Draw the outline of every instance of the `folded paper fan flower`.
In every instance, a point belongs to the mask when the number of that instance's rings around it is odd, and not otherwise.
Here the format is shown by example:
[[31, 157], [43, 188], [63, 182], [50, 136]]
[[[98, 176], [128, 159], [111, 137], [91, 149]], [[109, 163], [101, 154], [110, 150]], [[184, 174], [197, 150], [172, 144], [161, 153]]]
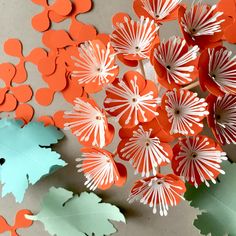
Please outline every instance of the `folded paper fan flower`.
[[135, 174], [140, 173], [144, 176], [149, 177], [152, 170], [154, 176], [156, 175], [158, 166], [162, 166], [167, 165], [170, 161], [172, 157], [172, 149], [168, 142], [173, 139], [165, 133], [160, 126], [157, 119], [155, 117], [152, 121], [145, 123], [141, 123], [133, 128], [129, 129], [125, 128], [122, 128], [119, 133], [121, 138], [121, 141], [117, 149], [120, 158], [131, 163], [135, 169]]
[[109, 124], [104, 112], [104, 111], [100, 110], [96, 103], [92, 99], [84, 98], [77, 98], [74, 102], [75, 104], [73, 108], [73, 111], [64, 113], [64, 127], [66, 130], [70, 129], [74, 135], [78, 137], [78, 141], [85, 146], [94, 146], [102, 148], [107, 145], [112, 141], [114, 134], [114, 127], [110, 124]]
[[143, 76], [139, 73], [134, 71], [129, 71], [124, 75], [123, 79], [116, 79], [112, 84], [108, 84], [106, 91], [106, 97], [104, 103], [105, 108], [107, 112], [111, 115], [116, 117], [122, 127], [132, 127], [136, 125], [140, 122], [147, 122], [152, 120], [152, 119], [159, 114], [156, 112], [158, 104], [158, 98], [156, 86], [153, 82], [149, 80], [145, 80]]
[[126, 64], [130, 66], [137, 66], [137, 61], [142, 60], [149, 57], [152, 46], [158, 42], [159, 40], [157, 33], [159, 28], [154, 21], [147, 18], [142, 17], [137, 21], [133, 21], [127, 14], [119, 13], [113, 17], [113, 21], [115, 29], [111, 35], [111, 43], [113, 47], [117, 53], [120, 60]]
[[216, 11], [217, 6], [215, 5], [211, 6], [205, 3], [202, 3], [202, 1], [198, 1], [195, 5], [193, 1], [193, 3], [190, 10], [187, 10], [186, 7], [182, 6], [179, 9], [179, 23], [184, 37], [189, 45], [198, 45], [202, 49], [208, 48], [210, 47], [214, 47], [221, 44], [221, 42], [223, 35], [223, 30], [224, 28], [222, 24], [225, 20], [223, 16], [223, 12]]
[[227, 160], [226, 153], [222, 151], [219, 145], [213, 140], [206, 136], [197, 136], [193, 137], [189, 137], [181, 140], [173, 147], [174, 156], [172, 160], [172, 166], [174, 173], [185, 178], [185, 180], [192, 184], [197, 188], [201, 183], [205, 183], [209, 188], [209, 180], [216, 184], [216, 179], [219, 174], [224, 174], [224, 172], [221, 168], [220, 164], [223, 160]]
[[226, 93], [228, 93], [236, 95], [236, 55], [232, 56], [232, 52], [228, 50], [224, 47], [219, 46], [219, 47], [204, 50], [201, 55], [199, 61], [199, 74], [200, 84], [203, 90], [207, 90], [211, 93], [216, 96], [222, 96]]
[[178, 88], [182, 85], [188, 84], [192, 82], [193, 80], [197, 78], [198, 74], [197, 67], [197, 54], [199, 50], [198, 46], [194, 46], [194, 47], [190, 49], [187, 44], [185, 40], [175, 36], [173, 36], [167, 41], [162, 42], [153, 49], [153, 55], [152, 62], [154, 66], [155, 70], [158, 75], [158, 80], [161, 85], [168, 89]]
[[204, 98], [199, 98], [196, 93], [187, 90], [181, 89], [180, 90], [174, 89], [175, 90], [170, 90], [165, 93], [162, 99], [162, 105], [158, 110], [159, 114], [158, 119], [163, 128], [167, 131], [172, 135], [174, 134], [190, 136], [198, 134], [202, 130], [203, 126], [202, 121], [209, 113], [207, 110], [207, 104]]
[[180, 4], [182, 0], [134, 0], [133, 6], [134, 10], [138, 17], [140, 17], [144, 16], [145, 18], [149, 18], [155, 21], [155, 23], [160, 24], [167, 21], [174, 20], [178, 18], [178, 14], [179, 4]]
[[137, 181], [132, 189], [130, 194], [128, 200], [131, 203], [135, 201], [139, 201], [143, 204], [148, 205], [153, 208], [153, 213], [156, 214], [157, 210], [157, 205], [159, 205], [159, 212], [161, 216], [167, 216], [169, 208], [169, 206], [174, 206], [178, 205], [181, 200], [184, 200], [183, 194], [185, 193], [186, 189], [184, 182], [177, 176], [173, 174], [164, 175], [160, 174], [155, 175], [157, 176], [150, 177], [143, 179]]
[[215, 137], [222, 145], [229, 144], [236, 144], [236, 96], [228, 94], [226, 94], [222, 97], [216, 97], [212, 95], [207, 96], [207, 101], [209, 105], [209, 115], [207, 118], [209, 126], [211, 129]]
[[114, 184], [118, 186], [122, 186], [125, 184], [127, 175], [126, 168], [122, 164], [114, 162], [114, 155], [108, 151], [98, 148], [89, 147], [81, 149], [82, 153], [82, 158], [77, 158], [76, 160], [81, 163], [77, 165], [79, 172], [84, 172], [85, 176], [87, 180], [85, 184], [90, 190], [94, 190], [98, 188], [104, 190], [108, 189]]
[[119, 71], [115, 58], [115, 53], [109, 42], [106, 47], [101, 41], [97, 40], [92, 40], [94, 41], [89, 41], [82, 44], [77, 48], [71, 48], [74, 50], [70, 54], [72, 61], [71, 69], [71, 74], [72, 78], [78, 80], [78, 83], [82, 86], [84, 86], [85, 91], [88, 93], [94, 93], [99, 91], [103, 89], [104, 85], [113, 82], [117, 75]]

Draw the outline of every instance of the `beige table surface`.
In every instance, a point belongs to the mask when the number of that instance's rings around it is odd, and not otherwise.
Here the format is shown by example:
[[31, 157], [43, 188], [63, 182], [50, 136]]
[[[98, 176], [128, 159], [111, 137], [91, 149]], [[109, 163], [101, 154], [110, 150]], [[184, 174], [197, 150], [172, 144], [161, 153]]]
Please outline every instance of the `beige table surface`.
[[[95, 192], [102, 197], [107, 202], [113, 203], [120, 207], [127, 219], [127, 225], [121, 224], [115, 224], [120, 232], [114, 235], [121, 236], [198, 236], [200, 232], [191, 225], [198, 211], [190, 207], [187, 202], [183, 202], [178, 206], [170, 210], [167, 217], [162, 217], [152, 214], [152, 210], [148, 207], [137, 203], [130, 205], [126, 200], [132, 185], [138, 177], [133, 175], [133, 170], [127, 162], [129, 176], [126, 185], [122, 188], [113, 187], [109, 190], [104, 192], [99, 191]], [[5, 216], [11, 224], [16, 211], [25, 208], [37, 213], [40, 208], [40, 203], [43, 196], [51, 186], [64, 187], [77, 193], [87, 190], [83, 184], [85, 179], [82, 174], [77, 174], [75, 166], [75, 158], [80, 156], [80, 147], [75, 138], [66, 132], [66, 137], [60, 144], [56, 146], [56, 150], [61, 153], [63, 159], [69, 163], [67, 167], [42, 180], [35, 185], [30, 187], [25, 196], [25, 201], [21, 204], [16, 204], [12, 196], [8, 196], [0, 200], [0, 214]], [[4, 55], [2, 47], [4, 41], [10, 38], [18, 38], [22, 40], [26, 54], [34, 47], [42, 46], [41, 41], [41, 34], [33, 30], [31, 26], [31, 17], [41, 9], [29, 0], [0, 0], [0, 62], [9, 61], [15, 62], [9, 57]], [[120, 11], [127, 12], [134, 16], [132, 9], [132, 0], [94, 0], [94, 8], [90, 13], [79, 16], [79, 19], [88, 23], [94, 24], [100, 32], [110, 33], [112, 29], [111, 24], [111, 18], [113, 14]], [[32, 100], [36, 111], [35, 118], [41, 115], [49, 115], [60, 109], [71, 109], [71, 106], [65, 102], [60, 95], [57, 95], [53, 103], [50, 107], [43, 107], [38, 105]], [[41, 223], [35, 223], [32, 227], [23, 231], [20, 231], [22, 236], [49, 236]], [[30, 84], [35, 89], [44, 85], [39, 74], [34, 66], [27, 65]], [[161, 30], [161, 38], [166, 39], [173, 35], [180, 35], [179, 28], [176, 23], [165, 23]], [[236, 150], [236, 146], [230, 146], [225, 148], [232, 159]], [[67, 28], [68, 22], [55, 26], [56, 29]], [[109, 149], [113, 151], [119, 140], [116, 138]], [[190, 5], [192, 1], [184, 0], [186, 4]], [[216, 1], [206, 0], [204, 2], [213, 3]], [[236, 53], [236, 45], [231, 48]], [[100, 102], [102, 96], [96, 96]], [[69, 234], [64, 236], [70, 236]]]

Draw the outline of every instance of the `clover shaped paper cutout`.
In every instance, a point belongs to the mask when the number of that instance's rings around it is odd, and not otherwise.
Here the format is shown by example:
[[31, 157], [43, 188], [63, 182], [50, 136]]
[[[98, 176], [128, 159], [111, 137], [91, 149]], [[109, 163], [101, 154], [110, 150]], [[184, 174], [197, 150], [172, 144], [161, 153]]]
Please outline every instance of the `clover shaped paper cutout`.
[[19, 236], [19, 234], [17, 232], [18, 229], [26, 228], [30, 227], [33, 223], [33, 221], [29, 219], [26, 218], [26, 215], [32, 215], [32, 212], [28, 210], [24, 209], [22, 210], [20, 210], [16, 213], [14, 225], [9, 225], [5, 218], [2, 216], [0, 216], [0, 233], [3, 233], [9, 231], [11, 235], [12, 236]]
[[51, 149], [50, 145], [56, 143], [63, 138], [64, 134], [52, 126], [45, 127], [43, 123], [36, 122], [32, 122], [22, 128], [22, 122], [20, 121], [6, 119], [2, 119], [0, 122], [0, 158], [1, 162], [0, 171], [0, 181], [3, 185], [2, 192], [3, 197], [9, 193], [13, 194], [17, 202], [22, 202], [26, 190], [30, 184], [34, 184], [44, 176], [51, 173], [51, 172], [58, 168], [67, 165], [64, 161], [60, 159], [60, 155]]

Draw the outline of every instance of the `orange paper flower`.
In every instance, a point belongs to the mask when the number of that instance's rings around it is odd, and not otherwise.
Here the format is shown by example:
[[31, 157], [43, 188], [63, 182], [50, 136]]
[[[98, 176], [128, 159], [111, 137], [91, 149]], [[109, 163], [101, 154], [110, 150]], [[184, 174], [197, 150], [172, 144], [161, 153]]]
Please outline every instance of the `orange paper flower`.
[[85, 146], [93, 146], [102, 148], [107, 145], [112, 141], [114, 134], [114, 127], [108, 123], [107, 119], [105, 115], [104, 111], [100, 110], [96, 103], [92, 99], [84, 98], [77, 98], [74, 103], [73, 111], [69, 112], [65, 112], [64, 121], [64, 126], [66, 130], [71, 130], [74, 135], [78, 137], [78, 141]]
[[157, 173], [157, 167], [167, 165], [170, 161], [172, 157], [172, 150], [171, 146], [167, 142], [172, 138], [167, 136], [161, 128], [156, 118], [151, 121], [146, 123], [142, 123], [138, 125], [131, 129], [123, 128], [120, 131], [121, 142], [119, 144], [118, 148], [117, 148], [120, 158], [131, 163], [135, 169], [135, 174], [140, 173], [144, 176], [149, 177], [151, 170], [155, 176]]
[[140, 17], [144, 16], [145, 18], [149, 18], [155, 21], [155, 23], [160, 24], [167, 21], [174, 20], [178, 18], [178, 14], [179, 4], [180, 4], [182, 0], [134, 0], [133, 6], [134, 10], [138, 17]]
[[158, 118], [163, 128], [172, 134], [185, 135], [190, 136], [198, 134], [203, 128], [202, 120], [208, 115], [207, 106], [205, 99], [197, 97], [197, 93], [192, 92], [184, 89], [178, 90], [174, 89], [173, 91], [167, 91], [162, 99], [162, 106], [158, 109], [159, 114]]
[[226, 153], [222, 151], [219, 145], [213, 140], [205, 136], [196, 136], [194, 137], [190, 137], [180, 140], [178, 144], [177, 143], [173, 149], [174, 155], [172, 162], [172, 166], [174, 173], [185, 178], [185, 180], [197, 187], [202, 183], [205, 183], [208, 187], [210, 186], [208, 182], [209, 180], [216, 184], [216, 179], [219, 174], [224, 174], [224, 171], [221, 169], [220, 164], [223, 160], [227, 160]]
[[223, 35], [223, 30], [224, 28], [222, 24], [225, 20], [223, 16], [223, 12], [216, 11], [216, 5], [210, 6], [206, 3], [202, 3], [202, 1], [200, 1], [196, 4], [193, 3], [190, 10], [186, 10], [187, 7], [181, 6], [179, 10], [179, 23], [184, 37], [189, 45], [198, 45], [202, 49], [213, 47], [220, 45]]
[[141, 74], [137, 72], [133, 71], [129, 71], [124, 75], [123, 79], [116, 79], [111, 85], [109, 84], [106, 89], [106, 97], [104, 103], [105, 108], [107, 112], [111, 115], [116, 117], [120, 124], [124, 127], [132, 127], [136, 125], [140, 122], [146, 122], [151, 121], [154, 117], [158, 115], [157, 110], [158, 101], [157, 90], [154, 83], [149, 80], [145, 80]]
[[71, 74], [72, 78], [76, 79], [81, 86], [84, 86], [85, 91], [88, 93], [94, 93], [102, 90], [105, 85], [109, 83], [112, 83], [118, 74], [119, 70], [117, 64], [116, 66], [115, 53], [109, 42], [106, 47], [101, 41], [97, 40], [93, 40], [80, 45], [79, 48], [74, 49], [70, 54], [72, 61], [71, 70]]
[[147, 18], [141, 17], [139, 21], [132, 21], [128, 14], [119, 13], [113, 17], [113, 22], [115, 29], [111, 35], [111, 42], [113, 47], [117, 53], [120, 60], [126, 64], [132, 66], [136, 66], [138, 60], [142, 60], [149, 57], [152, 46], [159, 41], [157, 34], [158, 28], [154, 21]]
[[226, 93], [232, 94], [236, 95], [236, 56], [232, 56], [232, 52], [228, 50], [224, 47], [219, 46], [219, 47], [204, 50], [201, 55], [199, 61], [199, 74], [200, 84], [203, 90], [207, 90], [211, 93], [216, 96], [222, 96]]
[[209, 126], [211, 129], [215, 137], [222, 145], [229, 144], [236, 144], [236, 96], [228, 94], [226, 94], [222, 97], [216, 97], [212, 95], [207, 96], [207, 101], [209, 105], [209, 116], [207, 117]]
[[114, 184], [118, 186], [122, 186], [125, 184], [127, 175], [126, 168], [122, 164], [114, 162], [114, 156], [109, 152], [105, 150], [98, 148], [89, 147], [81, 149], [82, 153], [82, 158], [75, 159], [78, 161], [83, 163], [77, 165], [79, 172], [83, 171], [87, 180], [85, 184], [90, 190], [94, 190], [98, 188], [104, 190], [108, 189]]
[[172, 174], [165, 175], [157, 174], [156, 176], [150, 177], [143, 179], [137, 181], [132, 189], [130, 194], [128, 200], [131, 203], [135, 201], [139, 201], [143, 204], [148, 205], [153, 208], [153, 213], [156, 214], [157, 210], [157, 205], [159, 205], [159, 212], [161, 216], [167, 216], [169, 208], [169, 206], [174, 206], [178, 205], [181, 200], [184, 200], [183, 194], [185, 193], [186, 189], [184, 182], [177, 176]]
[[187, 46], [186, 41], [175, 36], [170, 38], [167, 42], [164, 41], [155, 47], [153, 51], [153, 56], [152, 61], [157, 74], [158, 74], [158, 80], [161, 85], [168, 89], [178, 88], [182, 85], [188, 84], [189, 83], [196, 79], [198, 75], [197, 70], [197, 54], [199, 50], [198, 46], [195, 46], [191, 49]]

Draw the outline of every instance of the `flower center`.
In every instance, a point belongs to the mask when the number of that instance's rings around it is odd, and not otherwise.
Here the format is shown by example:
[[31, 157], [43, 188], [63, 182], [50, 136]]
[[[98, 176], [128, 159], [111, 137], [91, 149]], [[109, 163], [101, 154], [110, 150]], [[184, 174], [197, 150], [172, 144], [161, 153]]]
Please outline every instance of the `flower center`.
[[101, 120], [103, 118], [100, 116], [96, 116], [96, 120]]
[[176, 109], [175, 112], [176, 115], [179, 115], [180, 114], [180, 110], [178, 109]]
[[191, 30], [192, 34], [195, 34], [197, 30], [194, 28]]
[[137, 98], [132, 98], [132, 102], [135, 103], [137, 102]]
[[169, 70], [172, 68], [170, 67], [172, 66], [168, 65], [165, 67]]
[[138, 46], [136, 46], [135, 49], [136, 52], [140, 51], [140, 47]]
[[156, 14], [155, 17], [158, 18], [161, 16], [158, 14]]
[[216, 114], [216, 120], [220, 121], [219, 120], [221, 119], [221, 115], [220, 114]]
[[192, 158], [196, 158], [197, 157], [197, 153], [195, 152], [194, 151], [191, 155]]

